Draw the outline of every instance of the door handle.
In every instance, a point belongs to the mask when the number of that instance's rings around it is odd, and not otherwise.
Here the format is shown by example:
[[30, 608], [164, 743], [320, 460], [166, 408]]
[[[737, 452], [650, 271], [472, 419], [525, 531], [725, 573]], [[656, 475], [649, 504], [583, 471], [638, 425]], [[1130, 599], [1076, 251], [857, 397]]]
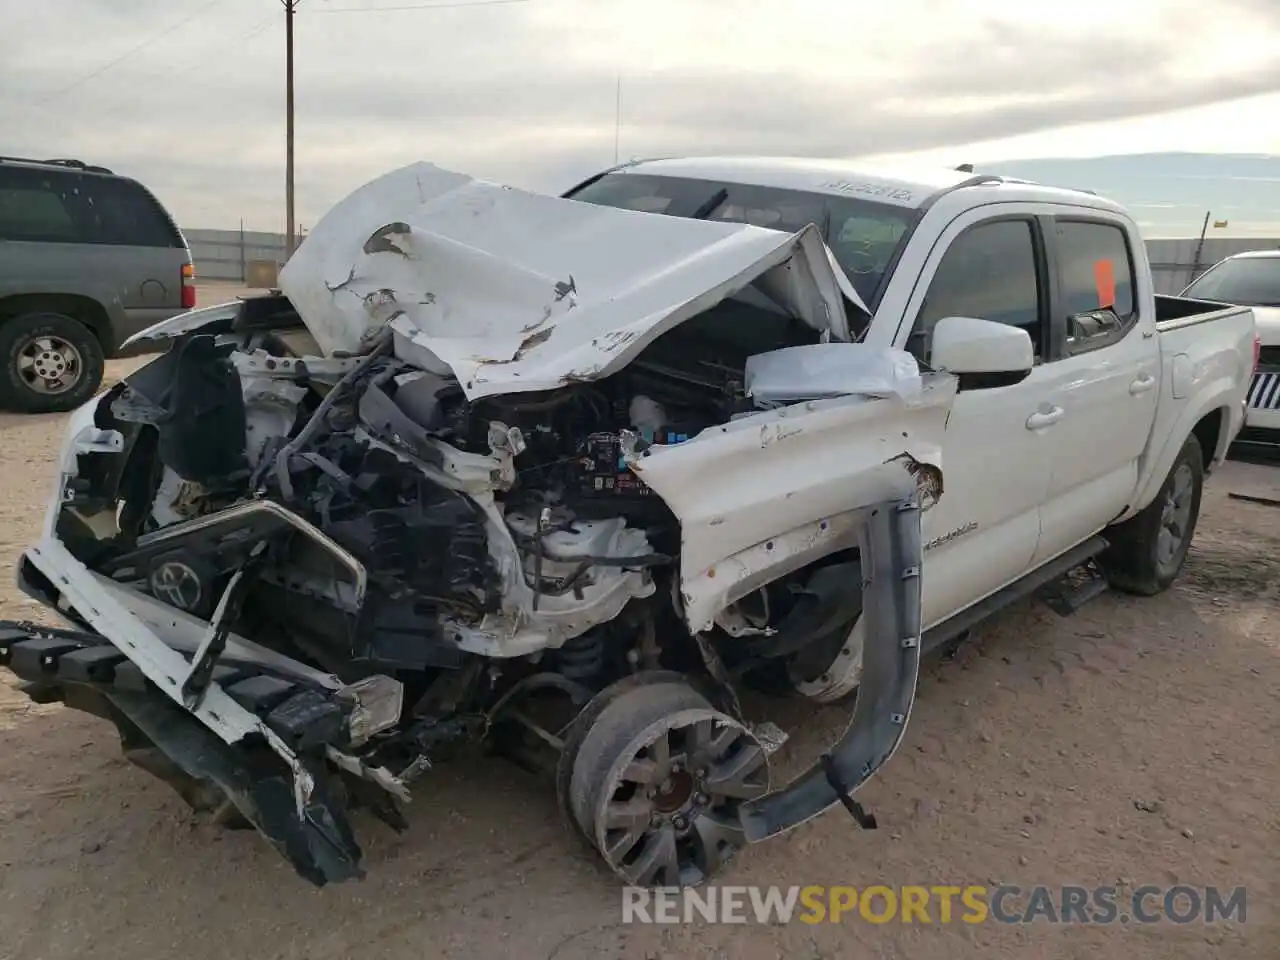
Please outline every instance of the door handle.
[[1143, 394], [1151, 390], [1156, 385], [1156, 378], [1148, 373], [1132, 381], [1129, 387], [1130, 394], [1136, 396]]
[[1033, 431], [1049, 427], [1057, 423], [1063, 416], [1065, 412], [1063, 407], [1054, 406], [1047, 410], [1037, 412], [1029, 416], [1026, 422], [1026, 428]]

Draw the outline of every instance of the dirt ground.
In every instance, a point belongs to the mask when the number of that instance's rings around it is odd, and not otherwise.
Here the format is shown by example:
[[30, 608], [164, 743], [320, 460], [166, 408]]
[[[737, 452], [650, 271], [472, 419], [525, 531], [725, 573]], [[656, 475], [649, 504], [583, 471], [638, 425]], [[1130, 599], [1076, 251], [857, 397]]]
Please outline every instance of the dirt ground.
[[[1226, 498], [1229, 490], [1280, 497], [1280, 468], [1232, 462], [1211, 478], [1189, 563], [1174, 590], [1153, 600], [1106, 594], [1070, 619], [1025, 602], [990, 621], [954, 659], [927, 662], [904, 746], [860, 796], [879, 819], [879, 830], [862, 832], [838, 809], [780, 839], [747, 850], [720, 881], [727, 884], [1019, 884], [1246, 886], [1248, 913], [1244, 924], [1061, 926], [873, 924], [855, 918], [838, 925], [622, 926], [620, 888], [569, 842], [544, 785], [497, 759], [435, 770], [421, 785], [409, 812], [413, 827], [402, 837], [371, 821], [357, 820], [366, 851], [367, 880], [319, 890], [307, 885], [253, 832], [228, 832], [197, 823], [169, 789], [121, 759], [112, 727], [56, 706], [33, 706], [0, 674], [0, 958], [263, 958], [558, 958], [910, 958], [914, 960], [1037, 958], [1280, 959], [1280, 723], [1280, 510]], [[31, 618], [41, 611], [12, 587], [12, 560], [37, 533], [64, 418], [0, 415], [0, 618]], [[793, 733], [788, 756], [811, 758], [846, 722], [843, 709], [772, 704], [773, 718]]]

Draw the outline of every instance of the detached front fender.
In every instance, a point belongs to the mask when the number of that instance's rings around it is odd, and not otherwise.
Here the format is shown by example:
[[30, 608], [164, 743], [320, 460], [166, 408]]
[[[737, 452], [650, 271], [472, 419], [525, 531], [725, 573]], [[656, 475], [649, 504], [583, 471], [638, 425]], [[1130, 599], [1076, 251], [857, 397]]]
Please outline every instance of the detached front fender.
[[910, 490], [903, 490], [904, 498], [866, 507], [859, 537], [863, 575], [863, 615], [866, 625], [862, 680], [852, 718], [841, 740], [811, 768], [783, 788], [742, 806], [742, 822], [747, 839], [753, 843], [781, 834], [818, 815], [838, 802], [849, 804], [849, 795], [873, 776], [894, 754], [904, 734], [917, 686], [922, 628], [920, 567], [923, 555], [919, 505]]
[[692, 634], [704, 633], [727, 606], [768, 583], [835, 552], [857, 546], [868, 508], [907, 497], [919, 488], [926, 508], [944, 492], [941, 449], [957, 381], [948, 376], [927, 375], [921, 390], [910, 394], [878, 397], [850, 396], [799, 403], [716, 426], [679, 445], [653, 447], [629, 459], [629, 466], [670, 508], [681, 524], [680, 591], [684, 618]]
[[922, 628], [921, 569], [923, 558], [921, 515], [946, 492], [941, 449], [957, 382], [949, 376], [927, 376], [919, 392], [878, 397], [852, 396], [798, 404], [715, 427], [678, 446], [650, 448], [648, 456], [631, 457], [630, 466], [671, 507], [682, 527], [680, 591], [684, 617], [693, 634], [707, 630], [726, 606], [752, 591], [836, 551], [857, 547], [861, 557], [864, 631], [863, 673], [856, 707], [844, 736], [817, 764], [786, 787], [744, 805], [741, 816], [746, 838], [753, 843], [783, 833], [841, 802], [858, 811], [849, 796], [887, 762], [902, 741], [917, 685]]

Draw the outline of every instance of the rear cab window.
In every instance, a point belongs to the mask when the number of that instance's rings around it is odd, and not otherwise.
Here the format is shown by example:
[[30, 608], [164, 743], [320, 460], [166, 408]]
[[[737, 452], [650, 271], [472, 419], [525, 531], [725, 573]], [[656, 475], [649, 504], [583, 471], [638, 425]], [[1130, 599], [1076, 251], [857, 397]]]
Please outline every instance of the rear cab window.
[[1069, 356], [1100, 348], [1123, 339], [1138, 321], [1138, 312], [1135, 288], [1135, 267], [1127, 233], [1119, 224], [1085, 219], [1055, 218], [1054, 258], [1059, 287], [1056, 323], [1065, 325], [1064, 353]]
[[140, 184], [125, 178], [69, 170], [0, 163], [0, 239], [11, 241], [95, 244], [161, 248], [185, 248], [181, 233], [159, 202]]

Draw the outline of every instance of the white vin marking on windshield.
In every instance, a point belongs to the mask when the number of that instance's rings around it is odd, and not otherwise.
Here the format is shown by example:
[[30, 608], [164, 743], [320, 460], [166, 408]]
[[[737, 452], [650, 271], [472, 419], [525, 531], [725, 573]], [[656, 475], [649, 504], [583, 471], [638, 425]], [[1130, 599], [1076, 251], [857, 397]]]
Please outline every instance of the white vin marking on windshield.
[[895, 188], [884, 184], [857, 183], [841, 180], [823, 182], [820, 188], [845, 193], [863, 194], [870, 196], [877, 196], [901, 202], [910, 202], [913, 198], [912, 190], [902, 188]]

